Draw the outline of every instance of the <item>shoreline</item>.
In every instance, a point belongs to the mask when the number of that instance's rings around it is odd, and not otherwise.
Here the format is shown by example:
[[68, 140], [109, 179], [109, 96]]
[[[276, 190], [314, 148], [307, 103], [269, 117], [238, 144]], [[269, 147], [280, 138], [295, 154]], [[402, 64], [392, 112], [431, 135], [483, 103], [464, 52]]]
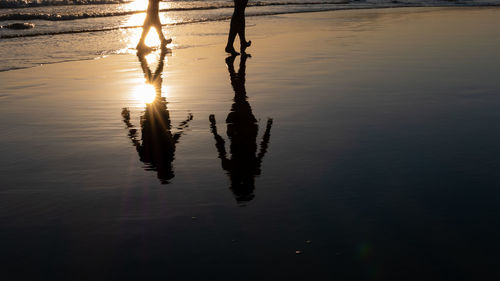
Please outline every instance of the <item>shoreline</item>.
[[[298, 17], [303, 14], [306, 18], [308, 14], [323, 13], [332, 13], [373, 11], [380, 10], [380, 11], [396, 9], [396, 10], [410, 10], [407, 12], [414, 13], [444, 9], [448, 10], [461, 9], [468, 9], [472, 10], [483, 9], [496, 9], [500, 8], [500, 4], [498, 5], [491, 5], [485, 6], [481, 5], [475, 6], [430, 6], [432, 7], [420, 6], [392, 7], [379, 7], [357, 8], [348, 8], [335, 10], [315, 11], [300, 12], [302, 11], [253, 16], [247, 16], [247, 21], [250, 26], [255, 25], [257, 20], [261, 18], [265, 20], [271, 17], [293, 15], [298, 15]], [[100, 59], [110, 56], [123, 54], [124, 53], [132, 53], [136, 52], [133, 48], [134, 45], [132, 41], [129, 45], [123, 48], [111, 51], [104, 51], [108, 54], [100, 55], [87, 55], [88, 58], [69, 59], [51, 63], [42, 63], [35, 66], [19, 67], [8, 69], [1, 69], [0, 73], [53, 64], [77, 61], [82, 61]], [[78, 34], [83, 34], [99, 32], [121, 31], [132, 30], [140, 30], [141, 26], [134, 26], [130, 27], [120, 27], [103, 30], [80, 31], [76, 33], [69, 31], [58, 34], [42, 35], [29, 35], [18, 37], [10, 37], [6, 39], [36, 38], [42, 36], [52, 36]], [[163, 29], [168, 28], [167, 33], [172, 32], [168, 29], [178, 29], [179, 27], [203, 24], [227, 24], [229, 19], [222, 19], [224, 20], [219, 20], [171, 24], [163, 24]], [[182, 35], [174, 31], [175, 35], [182, 37]], [[180, 44], [174, 41], [173, 44]]]

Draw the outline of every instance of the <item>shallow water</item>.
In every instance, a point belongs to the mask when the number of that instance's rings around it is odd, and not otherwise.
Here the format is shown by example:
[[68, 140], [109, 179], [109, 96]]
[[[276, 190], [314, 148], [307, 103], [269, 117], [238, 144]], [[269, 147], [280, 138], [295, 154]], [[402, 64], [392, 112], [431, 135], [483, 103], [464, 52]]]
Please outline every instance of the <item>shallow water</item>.
[[[0, 7], [9, 7], [0, 10], [0, 26], [4, 27], [16, 23], [30, 23], [36, 27], [28, 29], [18, 29], [0, 28], [0, 71], [4, 71], [72, 60], [92, 59], [110, 54], [121, 53], [135, 46], [137, 40], [133, 42], [119, 40], [141, 32], [139, 28], [143, 23], [147, 4], [147, 0], [138, 0], [115, 4], [119, 1], [88, 1], [89, 5], [83, 5], [78, 1], [79, 5], [61, 5], [61, 1], [15, 1], [0, 1]], [[249, 17], [257, 17], [269, 15], [325, 11], [334, 10], [409, 7], [455, 7], [496, 6], [500, 5], [500, 0], [463, 0], [459, 1], [437, 0], [403, 0], [399, 1], [385, 0], [355, 0], [351, 1], [337, 0], [293, 0], [289, 1], [271, 0], [249, 1], [245, 14]], [[161, 20], [167, 33], [172, 25], [229, 20], [233, 10], [233, 1], [228, 0], [218, 1], [193, 1], [160, 1]], [[48, 50], [45, 46], [52, 46]]]
[[[497, 280], [499, 215], [500, 145], [498, 141], [499, 97], [498, 13], [499, 9], [406, 10], [345, 12], [316, 14], [305, 17], [294, 15], [267, 17], [249, 29], [256, 35], [244, 73], [231, 77], [231, 67], [213, 45], [174, 50], [165, 57], [160, 91], [168, 102], [149, 109], [134, 95], [136, 88], [146, 85], [139, 59], [126, 54], [95, 61], [56, 65], [2, 73], [0, 122], [1, 140], [0, 239], [2, 275], [9, 280], [164, 280], [234, 280], [332, 280], [469, 280], [479, 276]], [[172, 164], [174, 177], [163, 178], [158, 162], [144, 161], [121, 114], [123, 107], [130, 109], [130, 118], [143, 148], [146, 131], [139, 120], [170, 120], [172, 134], [182, 131], [176, 127], [192, 113], [193, 117], [175, 144], [174, 158], [162, 157]], [[239, 122], [240, 131], [251, 132], [250, 143], [239, 142], [226, 120], [234, 108], [243, 116], [257, 118], [257, 122]], [[237, 166], [237, 157], [261, 149], [262, 139], [268, 146], [259, 164]], [[234, 162], [232, 168], [223, 165], [210, 122], [213, 113], [219, 136], [225, 140], [226, 157]], [[230, 179], [239, 172], [251, 178], [238, 189]], [[158, 52], [147, 58], [152, 74], [161, 60]], [[227, 27], [220, 23], [210, 25], [212, 34], [223, 34]], [[268, 118], [274, 119], [266, 142], [264, 137]], [[241, 69], [239, 56], [234, 63], [235, 72]], [[243, 85], [248, 99], [240, 99]], [[9, 79], [20, 73], [25, 80]], [[259, 128], [254, 141], [255, 125]]]

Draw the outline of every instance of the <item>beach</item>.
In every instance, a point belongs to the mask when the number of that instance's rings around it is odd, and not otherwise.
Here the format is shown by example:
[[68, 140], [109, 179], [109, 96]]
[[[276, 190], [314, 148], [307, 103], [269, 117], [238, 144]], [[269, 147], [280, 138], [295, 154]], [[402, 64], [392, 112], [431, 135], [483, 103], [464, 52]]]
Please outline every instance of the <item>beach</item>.
[[[168, 26], [163, 31], [174, 40], [165, 53], [158, 49], [143, 58], [132, 49], [141, 30], [125, 30], [120, 51], [88, 60], [63, 62], [0, 72], [0, 178], [0, 222], [0, 280], [445, 280], [498, 279], [498, 256], [500, 157], [499, 130], [500, 8], [428, 8], [423, 7], [334, 11], [247, 17], [246, 32], [252, 43], [246, 56], [229, 57], [224, 51], [229, 25], [228, 20]], [[168, 122], [165, 145], [155, 145], [154, 122]], [[159, 110], [162, 117], [155, 121]]]

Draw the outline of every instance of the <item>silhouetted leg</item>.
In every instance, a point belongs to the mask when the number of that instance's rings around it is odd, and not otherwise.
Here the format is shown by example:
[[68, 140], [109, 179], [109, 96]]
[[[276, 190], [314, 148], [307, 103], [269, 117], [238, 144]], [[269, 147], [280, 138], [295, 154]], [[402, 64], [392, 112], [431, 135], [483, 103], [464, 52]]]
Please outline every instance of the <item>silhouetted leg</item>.
[[160, 22], [159, 19], [154, 23], [154, 28], [155, 28], [159, 37], [162, 42], [165, 40], [166, 40], [162, 31], [162, 27]]
[[150, 22], [146, 19], [145, 24], [144, 22], [143, 30], [141, 36], [141, 37], [138, 44], [136, 48], [139, 50], [140, 50], [144, 49], [146, 45], [145, 46], [145, 41], [146, 37], [148, 34], [151, 27], [151, 26]]
[[234, 65], [234, 61], [236, 57], [234, 56], [230, 56], [225, 59], [226, 65], [228, 66], [228, 70], [231, 77], [233, 77], [235, 74]]
[[[243, 29], [239, 32], [240, 44], [240, 50], [243, 54], [246, 50], [246, 48], [251, 46], [251, 41], [246, 41], [245, 36], [245, 27], [243, 27]], [[244, 23], [243, 24], [244, 26]]]
[[245, 19], [244, 14], [245, 10], [248, 0], [234, 0], [234, 11], [231, 19], [229, 35], [228, 36], [228, 41], [225, 50], [233, 55], [240, 54], [236, 52], [233, 46], [236, 35], [239, 35], [241, 44], [241, 49], [242, 53], [251, 43], [246, 41], [245, 36]]
[[251, 57], [251, 55], [246, 53], [241, 56], [239, 67], [238, 74], [243, 77], [245, 76], [246, 68], [246, 62], [247, 58]]
[[144, 76], [148, 82], [149, 82], [153, 80], [153, 75], [149, 67], [145, 58], [145, 53], [141, 51], [141, 46], [140, 48], [138, 44], [138, 47], [137, 47], [139, 51], [138, 51], [137, 55], [141, 65], [142, 71], [143, 69]]
[[231, 20], [230, 27], [227, 44], [225, 48], [225, 51], [233, 55], [239, 55], [239, 53], [235, 50], [233, 46], [235, 38], [237, 34], [237, 22], [238, 20], [236, 15], [236, 11], [235, 11], [232, 16]]
[[245, 31], [246, 26], [245, 21], [245, 9], [247, 5], [248, 1], [246, 0], [235, 0], [235, 11], [237, 12], [239, 21], [237, 24], [238, 27], [237, 32], [238, 35], [240, 40], [240, 50], [241, 52], [245, 52], [246, 48], [250, 46], [251, 45], [251, 41], [246, 42]]
[[160, 38], [162, 47], [167, 45], [168, 44], [172, 42], [172, 40], [170, 37], [169, 39], [165, 38], [165, 37], [162, 31], [162, 26], [160, 21], [159, 19], [155, 22], [154, 26]]

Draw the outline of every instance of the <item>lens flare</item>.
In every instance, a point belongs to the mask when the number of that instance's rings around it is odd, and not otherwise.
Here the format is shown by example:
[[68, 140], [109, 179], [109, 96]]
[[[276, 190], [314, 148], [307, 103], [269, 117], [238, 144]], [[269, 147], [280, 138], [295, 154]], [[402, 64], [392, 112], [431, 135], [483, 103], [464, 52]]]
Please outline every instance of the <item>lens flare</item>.
[[155, 99], [156, 95], [156, 91], [153, 85], [149, 84], [140, 84], [134, 89], [133, 94], [133, 98], [138, 101], [141, 105], [144, 105], [152, 103]]

